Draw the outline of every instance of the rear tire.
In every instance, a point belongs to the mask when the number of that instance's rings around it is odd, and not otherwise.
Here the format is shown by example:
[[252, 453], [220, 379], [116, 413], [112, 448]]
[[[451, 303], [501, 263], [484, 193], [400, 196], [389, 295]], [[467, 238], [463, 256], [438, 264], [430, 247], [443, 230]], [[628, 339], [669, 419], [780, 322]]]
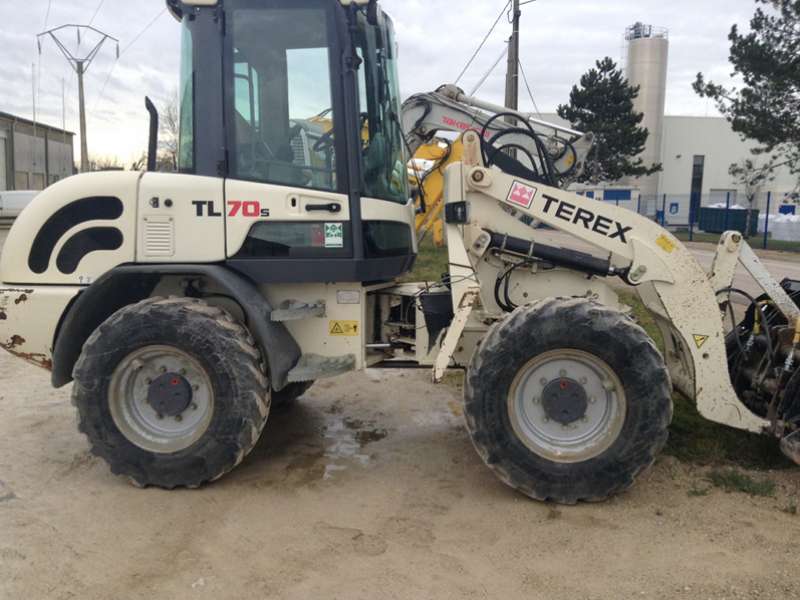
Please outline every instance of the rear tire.
[[225, 311], [196, 299], [176, 298], [152, 298], [121, 309], [100, 325], [86, 343], [74, 373], [73, 399], [79, 413], [79, 428], [89, 439], [92, 452], [107, 461], [113, 473], [128, 477], [136, 486], [155, 486], [170, 489], [181, 486], [194, 487], [219, 478], [239, 464], [256, 444], [267, 420], [270, 402], [269, 386], [260, 355], [247, 331]]
[[465, 388], [465, 415], [469, 432], [480, 456], [502, 481], [534, 499], [569, 504], [581, 501], [601, 501], [630, 487], [639, 473], [651, 465], [665, 444], [672, 415], [671, 384], [663, 359], [647, 333], [623, 313], [583, 299], [550, 299], [519, 308], [505, 320], [493, 325], [472, 359]]
[[298, 382], [290, 383], [281, 390], [272, 392], [272, 410], [287, 410], [295, 403], [297, 399], [304, 395], [312, 386], [314, 381], [308, 382]]

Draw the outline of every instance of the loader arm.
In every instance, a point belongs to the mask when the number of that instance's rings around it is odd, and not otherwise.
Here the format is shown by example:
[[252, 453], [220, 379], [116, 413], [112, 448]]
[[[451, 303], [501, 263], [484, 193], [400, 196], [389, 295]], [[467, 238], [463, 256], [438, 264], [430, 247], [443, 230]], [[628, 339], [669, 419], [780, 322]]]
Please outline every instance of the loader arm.
[[[723, 318], [712, 281], [689, 251], [677, 238], [654, 222], [633, 212], [552, 187], [523, 180], [483, 165], [478, 132], [471, 131], [464, 135], [464, 162], [451, 165], [446, 172], [448, 204], [466, 201], [469, 215], [466, 224], [447, 224], [451, 263], [463, 265], [465, 250], [473, 264], [485, 249], [488, 232], [503, 235], [519, 231], [519, 218], [524, 215], [594, 246], [608, 256], [609, 274], [619, 275], [629, 284], [638, 288], [642, 299], [666, 333], [667, 361], [675, 387], [696, 401], [700, 413], [709, 420], [754, 432], [761, 432], [769, 428], [770, 422], [755, 415], [738, 398], [728, 374]], [[462, 306], [464, 295], [475, 285], [465, 280], [463, 284], [454, 286], [454, 307]], [[450, 275], [466, 277], [470, 269], [451, 267], [461, 271]], [[537, 245], [531, 241], [531, 253]], [[455, 238], [463, 238], [463, 246]], [[729, 252], [723, 247], [717, 252]]]

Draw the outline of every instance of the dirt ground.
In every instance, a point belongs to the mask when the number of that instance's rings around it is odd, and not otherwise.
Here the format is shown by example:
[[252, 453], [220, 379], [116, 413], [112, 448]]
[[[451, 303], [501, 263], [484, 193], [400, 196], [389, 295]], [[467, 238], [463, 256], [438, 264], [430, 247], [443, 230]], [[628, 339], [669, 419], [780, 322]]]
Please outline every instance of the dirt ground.
[[139, 490], [111, 475], [104, 463], [92, 457], [76, 427], [68, 389], [52, 391], [47, 373], [3, 353], [0, 357], [0, 599], [116, 600], [121, 599], [423, 599], [505, 598], [548, 599], [798, 598], [799, 517], [784, 511], [800, 498], [800, 468], [767, 474], [779, 487], [775, 498], [754, 498], [709, 487], [706, 469], [663, 457], [629, 492], [603, 504], [558, 507], [530, 501], [502, 485], [479, 460], [462, 425], [460, 392], [448, 385], [430, 386], [427, 371], [365, 372], [318, 383], [293, 409], [272, 415], [260, 444], [242, 466], [218, 483], [196, 491]]

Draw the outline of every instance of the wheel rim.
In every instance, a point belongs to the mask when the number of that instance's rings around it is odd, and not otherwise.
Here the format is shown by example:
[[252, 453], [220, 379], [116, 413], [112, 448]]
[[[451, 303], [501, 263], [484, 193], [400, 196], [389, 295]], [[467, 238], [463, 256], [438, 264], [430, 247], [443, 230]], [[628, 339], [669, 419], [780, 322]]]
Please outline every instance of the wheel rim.
[[532, 359], [520, 370], [512, 383], [508, 398], [508, 413], [516, 436], [534, 453], [554, 462], [571, 463], [586, 461], [603, 453], [613, 444], [621, 432], [625, 421], [627, 405], [624, 389], [618, 377], [606, 363], [597, 357], [582, 351], [565, 349], [546, 352]]
[[174, 347], [158, 345], [145, 347], [132, 352], [119, 363], [112, 376], [109, 388], [109, 404], [111, 415], [118, 429], [130, 442], [147, 451], [162, 454], [174, 453], [188, 448], [200, 439], [209, 427], [214, 411], [214, 395], [211, 381], [206, 371], [196, 358]]

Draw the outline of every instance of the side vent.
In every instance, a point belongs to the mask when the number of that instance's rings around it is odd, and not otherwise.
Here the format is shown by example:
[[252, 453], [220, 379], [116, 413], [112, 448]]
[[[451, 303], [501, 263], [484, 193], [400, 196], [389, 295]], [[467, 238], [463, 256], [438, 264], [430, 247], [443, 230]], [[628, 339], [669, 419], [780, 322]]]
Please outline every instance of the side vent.
[[149, 216], [143, 218], [143, 234], [144, 256], [152, 258], [165, 257], [172, 257], [175, 251], [174, 232], [174, 221], [172, 217], [160, 216]]

